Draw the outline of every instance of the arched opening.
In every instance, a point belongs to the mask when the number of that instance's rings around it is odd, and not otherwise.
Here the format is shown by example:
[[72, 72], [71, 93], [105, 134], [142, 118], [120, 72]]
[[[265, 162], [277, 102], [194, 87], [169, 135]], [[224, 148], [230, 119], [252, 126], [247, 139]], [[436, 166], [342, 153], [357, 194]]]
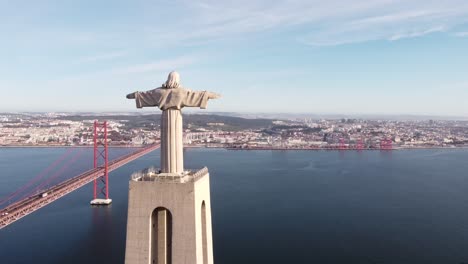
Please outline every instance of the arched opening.
[[150, 264], [171, 264], [172, 242], [172, 216], [169, 210], [163, 207], [159, 207], [153, 210], [151, 217], [150, 234]]
[[202, 234], [202, 240], [203, 260], [203, 264], [208, 264], [208, 260], [207, 243], [207, 231], [206, 214], [206, 210], [205, 201], [203, 201], [201, 207], [201, 214]]

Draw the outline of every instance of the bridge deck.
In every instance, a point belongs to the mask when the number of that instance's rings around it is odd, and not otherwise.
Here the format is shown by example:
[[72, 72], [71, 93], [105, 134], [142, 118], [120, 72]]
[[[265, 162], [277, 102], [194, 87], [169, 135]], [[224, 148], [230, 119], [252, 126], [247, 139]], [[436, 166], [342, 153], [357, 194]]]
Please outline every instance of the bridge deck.
[[[48, 189], [42, 191], [36, 194], [14, 203], [0, 210], [0, 229], [45, 206], [55, 201], [73, 191], [102, 176], [104, 172], [104, 168], [95, 168], [74, 177], [64, 181]], [[160, 147], [159, 143], [145, 148], [140, 149], [136, 151], [116, 159], [109, 162], [108, 169], [110, 172], [134, 160], [155, 150]]]

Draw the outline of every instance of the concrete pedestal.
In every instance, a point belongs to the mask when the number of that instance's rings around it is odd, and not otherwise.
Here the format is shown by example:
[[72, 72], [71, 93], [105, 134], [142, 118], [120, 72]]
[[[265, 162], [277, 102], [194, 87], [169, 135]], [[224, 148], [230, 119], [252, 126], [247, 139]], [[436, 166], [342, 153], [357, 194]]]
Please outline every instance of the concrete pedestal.
[[208, 169], [204, 169], [191, 173], [184, 173], [183, 175], [153, 174], [146, 172], [133, 175], [130, 180], [125, 264], [213, 264], [211, 212], [209, 177]]

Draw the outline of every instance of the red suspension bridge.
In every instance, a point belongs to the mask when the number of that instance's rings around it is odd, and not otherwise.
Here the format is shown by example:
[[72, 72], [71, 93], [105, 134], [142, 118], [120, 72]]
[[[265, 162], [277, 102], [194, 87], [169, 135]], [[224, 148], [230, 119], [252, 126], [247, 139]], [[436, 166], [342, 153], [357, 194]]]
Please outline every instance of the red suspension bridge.
[[[94, 182], [94, 201], [103, 201], [108, 204], [110, 202], [109, 195], [108, 173], [130, 162], [159, 148], [159, 144], [150, 145], [118, 158], [111, 161], [108, 160], [107, 131], [107, 122], [94, 122], [94, 165], [92, 169], [47, 188], [45, 187], [60, 175], [67, 167], [66, 165], [52, 175], [51, 172], [57, 165], [63, 163], [66, 159], [68, 164], [73, 163], [79, 156], [83, 150], [82, 148], [75, 157], [69, 158], [70, 149], [60, 158], [51, 165], [39, 175], [17, 190], [0, 201], [0, 205], [19, 195], [35, 184], [39, 184], [28, 194], [24, 195], [17, 201], [7, 206], [0, 210], [0, 229], [32, 213], [89, 183]], [[51, 174], [48, 179], [38, 182], [49, 174]]]

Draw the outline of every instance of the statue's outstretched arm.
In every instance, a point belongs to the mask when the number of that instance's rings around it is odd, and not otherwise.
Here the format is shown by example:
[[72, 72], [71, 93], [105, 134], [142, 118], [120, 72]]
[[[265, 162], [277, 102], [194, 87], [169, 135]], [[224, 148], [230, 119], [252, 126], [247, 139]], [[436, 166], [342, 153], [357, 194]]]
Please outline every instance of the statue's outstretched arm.
[[209, 99], [217, 99], [222, 97], [221, 94], [216, 93], [212, 92], [208, 92], [207, 90], [208, 98]]
[[127, 99], [135, 99], [137, 108], [148, 107], [158, 106], [161, 96], [159, 89], [148, 90], [150, 91], [141, 92], [137, 92], [131, 93], [126, 96]]
[[220, 95], [212, 92], [204, 91], [195, 91], [187, 90], [183, 105], [185, 106], [192, 107], [199, 107], [203, 109], [206, 108], [208, 100], [211, 99], [215, 99], [220, 98]]
[[136, 97], [136, 92], [132, 92], [134, 93], [127, 94], [126, 98], [129, 99], [135, 99]]

